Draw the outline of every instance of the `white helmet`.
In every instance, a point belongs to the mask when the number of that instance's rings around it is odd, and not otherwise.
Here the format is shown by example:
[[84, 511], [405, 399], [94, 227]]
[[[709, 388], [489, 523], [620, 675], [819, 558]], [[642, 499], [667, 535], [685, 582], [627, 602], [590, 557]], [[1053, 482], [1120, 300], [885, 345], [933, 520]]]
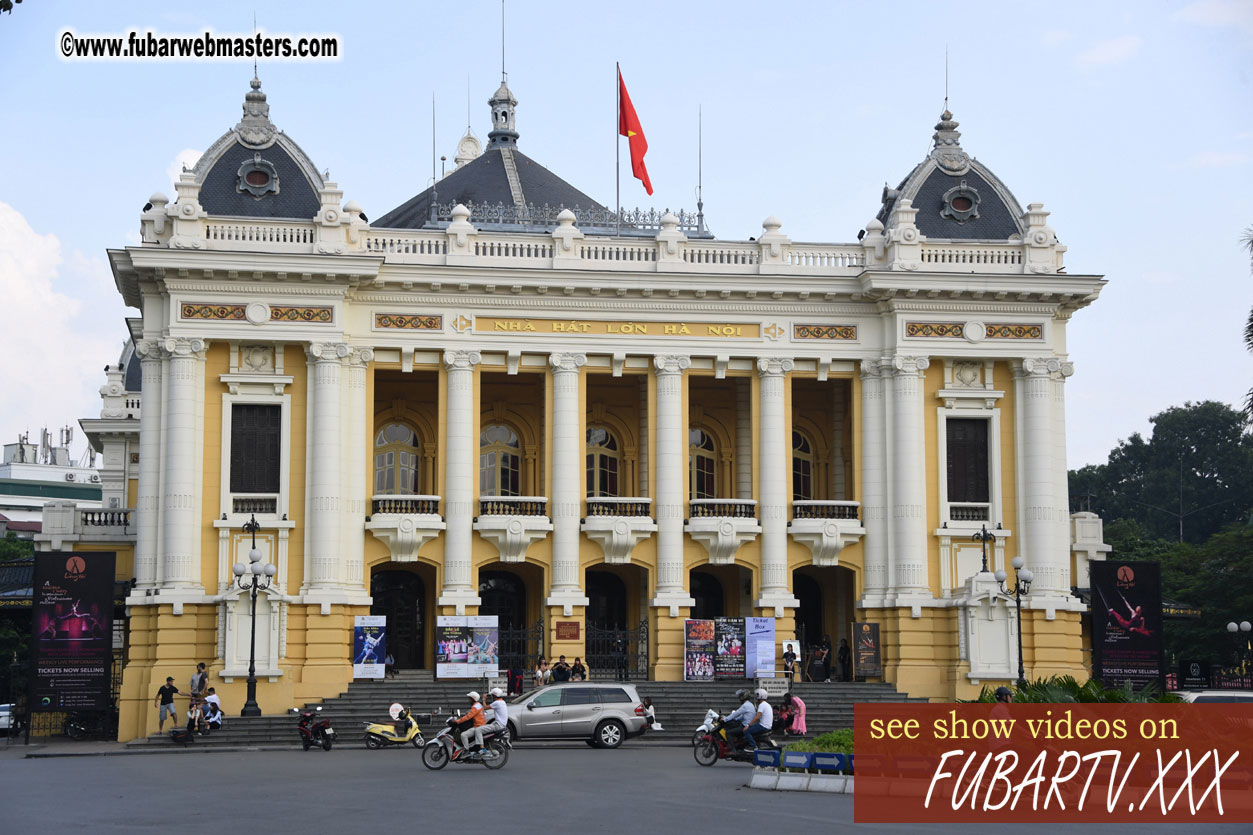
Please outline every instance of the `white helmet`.
[[480, 694], [476, 691], [471, 691], [465, 695], [477, 702], [481, 700]]
[[760, 688], [755, 691], [755, 695], [758, 700], [767, 700], [769, 695], [766, 690]]
[[496, 687], [490, 690], [489, 694], [494, 697], [499, 698], [503, 696], [503, 692], [500, 688]]

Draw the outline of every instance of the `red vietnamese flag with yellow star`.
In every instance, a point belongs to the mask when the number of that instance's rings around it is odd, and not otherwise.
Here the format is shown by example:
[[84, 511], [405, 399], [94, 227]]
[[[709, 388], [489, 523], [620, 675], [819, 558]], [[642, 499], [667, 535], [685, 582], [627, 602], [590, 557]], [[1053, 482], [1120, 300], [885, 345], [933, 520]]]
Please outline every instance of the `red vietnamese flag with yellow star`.
[[633, 175], [642, 182], [648, 195], [652, 195], [653, 190], [645, 164], [644, 157], [648, 149], [648, 144], [619, 69], [618, 73], [619, 87], [619, 135], [628, 137]]

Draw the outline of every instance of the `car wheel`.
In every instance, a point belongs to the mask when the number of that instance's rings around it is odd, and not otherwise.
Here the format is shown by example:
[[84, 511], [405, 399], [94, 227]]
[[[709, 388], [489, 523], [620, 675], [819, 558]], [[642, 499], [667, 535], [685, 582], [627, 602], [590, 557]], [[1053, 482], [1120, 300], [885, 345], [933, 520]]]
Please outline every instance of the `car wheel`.
[[697, 763], [703, 766], [712, 766], [718, 761], [718, 749], [714, 742], [710, 740], [703, 741], [693, 749], [693, 754]]
[[443, 744], [436, 742], [430, 742], [423, 748], [422, 759], [424, 766], [432, 770], [439, 770], [446, 766], [449, 761], [447, 751]]
[[365, 734], [365, 744], [368, 749], [375, 750], [382, 748], [382, 742], [375, 736], [371, 734]]
[[600, 747], [612, 749], [620, 746], [625, 738], [625, 730], [621, 723], [616, 720], [608, 720], [600, 724], [595, 731], [594, 739]]

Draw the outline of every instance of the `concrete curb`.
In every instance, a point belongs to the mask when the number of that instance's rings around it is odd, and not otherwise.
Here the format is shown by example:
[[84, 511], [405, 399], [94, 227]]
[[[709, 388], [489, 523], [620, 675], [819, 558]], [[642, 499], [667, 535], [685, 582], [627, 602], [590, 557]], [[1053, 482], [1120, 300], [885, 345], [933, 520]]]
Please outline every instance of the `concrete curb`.
[[853, 794], [855, 779], [851, 776], [781, 772], [774, 769], [762, 768], [755, 768], [749, 786], [753, 789], [781, 791], [801, 791], [840, 794]]
[[[268, 744], [256, 745], [224, 745], [196, 747], [195, 742], [183, 748], [172, 743], [168, 746], [142, 746], [96, 750], [75, 750], [65, 751], [43, 750], [26, 752], [23, 759], [48, 759], [78, 757], [165, 755], [287, 751], [302, 751], [301, 746]], [[576, 750], [587, 747], [581, 743], [576, 745], [566, 741], [545, 742], [515, 742], [515, 749], [523, 750], [534, 749], [569, 749]], [[623, 746], [637, 749], [654, 748], [686, 748], [691, 746], [678, 740], [674, 742], [632, 745], [628, 742]], [[367, 750], [363, 745], [351, 746], [356, 750]]]

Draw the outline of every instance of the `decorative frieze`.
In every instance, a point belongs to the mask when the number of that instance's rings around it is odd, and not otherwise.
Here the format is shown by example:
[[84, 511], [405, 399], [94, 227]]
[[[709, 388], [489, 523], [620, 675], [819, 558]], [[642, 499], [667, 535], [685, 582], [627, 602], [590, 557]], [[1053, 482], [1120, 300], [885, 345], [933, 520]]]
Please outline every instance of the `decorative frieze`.
[[1015, 340], [1031, 340], [1043, 338], [1043, 328], [1041, 324], [984, 323], [971, 321], [963, 323], [959, 322], [905, 322], [905, 336], [912, 338], [964, 338], [972, 342], [977, 342], [983, 339]]
[[813, 339], [826, 340], [857, 340], [857, 325], [852, 325], [793, 324], [793, 338], [799, 340], [809, 340]]
[[[221, 304], [197, 302], [184, 302], [180, 307], [180, 318], [184, 320], [245, 321], [260, 323], [266, 320], [278, 322], [333, 323], [333, 308], [328, 306], [292, 306], [280, 305], [272, 306], [255, 303], [250, 305], [240, 304]], [[265, 313], [261, 308], [268, 308], [268, 316], [258, 316], [257, 312]]]
[[986, 324], [986, 339], [1018, 340], [1043, 339], [1043, 327], [1039, 324]]
[[375, 327], [386, 329], [427, 330], [443, 330], [442, 315], [427, 315], [417, 314], [413, 315], [392, 313], [375, 313]]
[[964, 323], [920, 322], [905, 322], [905, 336], [912, 338], [964, 338]]

